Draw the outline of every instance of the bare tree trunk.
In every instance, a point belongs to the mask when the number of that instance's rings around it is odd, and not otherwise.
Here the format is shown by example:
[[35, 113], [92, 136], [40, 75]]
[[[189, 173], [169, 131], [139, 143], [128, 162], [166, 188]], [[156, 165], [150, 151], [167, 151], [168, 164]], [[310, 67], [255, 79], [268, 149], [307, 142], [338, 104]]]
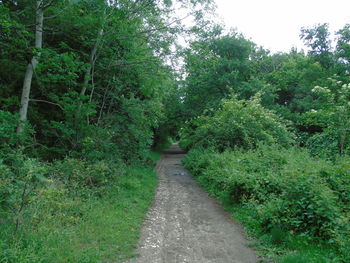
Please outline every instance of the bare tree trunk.
[[[95, 63], [97, 58], [97, 52], [104, 33], [104, 27], [105, 21], [107, 17], [106, 15], [107, 9], [107, 2], [105, 1], [106, 6], [105, 7], [103, 12], [102, 23], [99, 30], [92, 50], [91, 50], [88, 67], [84, 75], [84, 79], [82, 87], [80, 93], [80, 95], [85, 95], [90, 79], [92, 80], [92, 86], [93, 84], [92, 90], [90, 94], [90, 98], [89, 100], [91, 103], [94, 90], [93, 74], [94, 74]], [[76, 119], [77, 119], [81, 109], [82, 103], [82, 101], [79, 106], [78, 110], [76, 113]], [[90, 123], [89, 116], [87, 116], [87, 121], [88, 125]]]
[[105, 106], [107, 99], [107, 93], [109, 89], [109, 86], [107, 86], [105, 90], [103, 98], [103, 102], [99, 112], [99, 116], [97, 122], [98, 127], [99, 125], [102, 117], [103, 111], [103, 110]]
[[92, 50], [91, 50], [89, 62], [88, 67], [85, 73], [84, 78], [83, 85], [80, 93], [81, 95], [85, 95], [87, 88], [89, 82], [91, 77], [91, 72], [93, 67], [96, 60], [96, 55], [99, 43], [99, 39], [103, 34], [103, 29], [101, 28], [99, 32], [98, 37], [96, 41]]
[[[91, 51], [89, 61], [88, 67], [85, 73], [84, 78], [83, 85], [81, 90], [80, 95], [85, 95], [89, 81], [90, 81], [92, 70], [94, 67], [96, 59], [96, 56], [99, 45], [104, 33], [104, 28], [103, 30], [104, 24], [104, 20], [98, 33], [97, 38]], [[103, 19], [106, 19], [106, 11], [105, 9]]]
[[80, 94], [81, 95], [85, 95], [89, 81], [90, 81], [92, 71], [94, 67], [97, 57], [96, 58], [98, 48], [101, 40], [102, 40], [104, 32], [104, 27], [107, 17], [108, 19], [107, 9], [111, 4], [109, 0], [104, 0], [105, 6], [103, 12], [102, 19], [102, 23], [100, 28], [98, 32], [96, 40], [90, 54], [89, 63], [88, 67], [84, 75], [84, 79], [82, 88]]
[[37, 0], [36, 5], [37, 5], [36, 12], [36, 19], [35, 42], [35, 46], [38, 50], [38, 52], [31, 60], [27, 67], [24, 79], [22, 92], [21, 99], [21, 105], [19, 113], [20, 115], [20, 119], [21, 123], [17, 126], [17, 133], [21, 133], [23, 130], [23, 121], [27, 120], [27, 114], [29, 105], [31, 86], [34, 71], [36, 66], [38, 62], [36, 57], [40, 57], [43, 39], [42, 40], [43, 32], [44, 11], [43, 4], [43, 0]]

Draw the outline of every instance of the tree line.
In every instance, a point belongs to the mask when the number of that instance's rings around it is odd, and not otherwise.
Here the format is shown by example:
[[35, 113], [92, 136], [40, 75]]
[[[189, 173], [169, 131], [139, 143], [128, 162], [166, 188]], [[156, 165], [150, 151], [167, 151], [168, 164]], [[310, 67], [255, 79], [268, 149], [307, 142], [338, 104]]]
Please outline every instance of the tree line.
[[350, 24], [346, 25], [335, 33], [336, 39], [332, 44], [328, 24], [319, 24], [309, 28], [302, 28], [300, 36], [307, 48], [306, 52], [293, 49], [289, 52], [272, 54], [236, 32], [223, 32], [217, 27], [196, 39], [185, 52], [186, 77], [184, 81], [182, 110], [184, 123], [180, 130], [180, 145], [190, 151], [183, 162], [210, 194], [218, 198], [246, 227], [250, 233], [258, 239], [258, 252], [276, 262], [348, 262], [350, 258], [348, 248], [350, 244], [349, 236], [350, 180], [349, 167], [350, 133]]
[[[211, 5], [211, 1], [127, 0], [0, 0], [0, 244], [0, 262], [96, 262], [124, 257], [132, 252], [142, 218], [151, 200], [156, 181], [154, 173], [150, 167], [154, 165], [156, 154], [151, 152], [167, 142], [167, 137], [176, 133], [168, 119], [177, 108], [178, 96], [177, 73], [174, 69], [178, 55], [176, 51], [178, 34], [191, 35], [200, 30], [185, 24], [186, 19], [200, 22]], [[113, 222], [123, 222], [107, 226], [108, 217]], [[133, 207], [126, 215], [123, 206]], [[116, 234], [110, 237], [111, 226]], [[94, 237], [89, 238], [89, 233], [96, 233]], [[102, 242], [100, 247], [95, 246], [96, 242]]]

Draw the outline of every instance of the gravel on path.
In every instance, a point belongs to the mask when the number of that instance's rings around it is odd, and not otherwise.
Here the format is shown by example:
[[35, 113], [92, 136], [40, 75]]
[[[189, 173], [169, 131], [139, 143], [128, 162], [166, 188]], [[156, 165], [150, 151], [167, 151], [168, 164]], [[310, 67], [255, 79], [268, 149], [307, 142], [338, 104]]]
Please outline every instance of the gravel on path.
[[141, 233], [138, 247], [135, 252], [141, 256], [127, 261], [131, 263], [213, 263], [254, 263], [258, 261], [255, 251], [248, 247], [248, 243], [239, 224], [233, 221], [230, 216], [214, 199], [209, 197], [197, 184], [181, 164], [184, 153], [175, 143], [170, 149], [164, 152], [157, 165], [157, 171], [159, 178], [159, 183], [153, 205], [149, 211]]

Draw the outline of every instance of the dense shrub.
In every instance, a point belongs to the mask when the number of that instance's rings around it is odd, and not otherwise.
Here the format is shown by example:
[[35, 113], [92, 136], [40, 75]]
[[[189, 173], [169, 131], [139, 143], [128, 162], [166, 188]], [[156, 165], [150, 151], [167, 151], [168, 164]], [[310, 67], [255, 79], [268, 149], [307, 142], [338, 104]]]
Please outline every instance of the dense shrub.
[[66, 159], [64, 160], [55, 162], [51, 167], [49, 176], [52, 178], [59, 179], [63, 182], [69, 187], [90, 187], [102, 186], [117, 179], [120, 176], [125, 174], [125, 166], [122, 162], [115, 160], [114, 162], [105, 160], [93, 162], [75, 159]]
[[[17, 229], [23, 218], [30, 221], [38, 211], [43, 211], [52, 210], [56, 212], [73, 205], [72, 201], [66, 202], [67, 197], [89, 195], [101, 192], [105, 187], [118, 181], [118, 179], [126, 174], [126, 166], [122, 162], [117, 160], [111, 161], [106, 160], [93, 162], [82, 160], [69, 158], [49, 164], [33, 159], [28, 158], [19, 152], [10, 154], [5, 161], [0, 159], [0, 219], [8, 220], [16, 222]], [[37, 211], [33, 213], [27, 211]], [[52, 214], [51, 212], [46, 214]]]
[[17, 235], [24, 226], [29, 227], [28, 221], [33, 220], [33, 214], [38, 210], [29, 209], [29, 207], [36, 206], [38, 205], [37, 199], [40, 189], [44, 189], [49, 185], [50, 181], [46, 176], [49, 166], [46, 164], [35, 159], [32, 159], [27, 157], [19, 151], [12, 151], [4, 161], [1, 157], [0, 160], [0, 232], [5, 228], [11, 235]]
[[147, 209], [152, 200], [156, 179], [155, 173], [151, 167], [133, 165], [127, 166], [118, 161], [100, 161], [94, 162], [69, 158], [49, 164], [26, 158], [23, 154], [18, 153], [10, 159], [15, 166], [10, 166], [0, 162], [0, 262], [98, 262], [102, 260], [110, 261], [120, 257], [124, 257], [131, 253], [137, 240], [140, 225]]
[[199, 175], [198, 180], [213, 194], [217, 196], [225, 196], [233, 203], [245, 205], [253, 208], [261, 227], [267, 232], [271, 231], [276, 227], [295, 233], [307, 235], [334, 243], [340, 248], [346, 248], [350, 241], [347, 236], [350, 228], [349, 213], [350, 179], [349, 159], [340, 159], [334, 163], [328, 161], [312, 158], [308, 152], [299, 148], [285, 149], [279, 146], [265, 146], [261, 145], [256, 150], [242, 151], [227, 151], [223, 153], [204, 152], [198, 149], [190, 151], [184, 162], [185, 166], [191, 170], [195, 175]]
[[13, 179], [13, 177], [10, 170], [7, 166], [2, 163], [0, 163], [0, 218], [2, 217], [9, 208], [9, 206], [11, 195], [11, 179]]
[[238, 100], [235, 96], [230, 99], [222, 101], [221, 108], [213, 114], [202, 116], [190, 122], [181, 132], [181, 139], [180, 144], [184, 149], [189, 149], [195, 146], [210, 147], [212, 147], [219, 151], [227, 149], [241, 148], [250, 149], [255, 148], [259, 142], [263, 142], [267, 144], [277, 143], [286, 146], [291, 144], [293, 140], [292, 134], [288, 131], [286, 126], [280, 118], [273, 112], [262, 107], [258, 98], [250, 100]]
[[340, 80], [338, 76], [333, 76], [333, 78], [328, 78], [328, 83], [327, 87], [323, 87], [317, 86], [312, 89], [313, 93], [317, 96], [320, 101], [318, 110], [312, 110], [303, 114], [301, 120], [301, 124], [309, 128], [313, 128], [318, 127], [319, 131], [317, 133], [313, 133], [307, 141], [306, 146], [310, 149], [312, 154], [324, 158], [333, 159], [337, 155], [349, 154], [350, 150], [350, 138], [349, 134], [350, 118], [350, 106], [349, 102], [350, 96], [350, 85], [347, 80], [345, 83]]
[[314, 135], [307, 139], [306, 143], [306, 147], [308, 148], [310, 152], [313, 156], [318, 156], [327, 159], [333, 159], [339, 154], [338, 137], [334, 130], [326, 129], [323, 132], [314, 134]]
[[27, 147], [31, 146], [32, 140], [31, 135], [33, 131], [28, 123], [24, 122], [24, 132], [20, 133], [21, 134], [16, 133], [16, 128], [20, 122], [18, 116], [7, 111], [0, 110], [0, 157], [5, 156], [10, 152], [12, 152], [15, 146], [20, 145], [23, 147]]

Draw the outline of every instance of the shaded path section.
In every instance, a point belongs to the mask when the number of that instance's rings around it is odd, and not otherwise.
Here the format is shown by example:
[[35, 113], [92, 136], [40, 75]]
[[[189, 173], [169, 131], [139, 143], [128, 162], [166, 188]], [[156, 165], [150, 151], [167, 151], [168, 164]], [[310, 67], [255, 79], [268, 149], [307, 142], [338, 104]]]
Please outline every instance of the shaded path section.
[[195, 263], [252, 263], [257, 262], [257, 258], [253, 250], [247, 246], [247, 242], [240, 228], [220, 206], [203, 191], [191, 177], [181, 164], [184, 153], [175, 143], [171, 148], [164, 152], [157, 166], [157, 171], [159, 178], [159, 184], [155, 197], [154, 203], [148, 214], [142, 230], [139, 246], [136, 251], [141, 256], [127, 262], [133, 263], [180, 263], [184, 262]]

